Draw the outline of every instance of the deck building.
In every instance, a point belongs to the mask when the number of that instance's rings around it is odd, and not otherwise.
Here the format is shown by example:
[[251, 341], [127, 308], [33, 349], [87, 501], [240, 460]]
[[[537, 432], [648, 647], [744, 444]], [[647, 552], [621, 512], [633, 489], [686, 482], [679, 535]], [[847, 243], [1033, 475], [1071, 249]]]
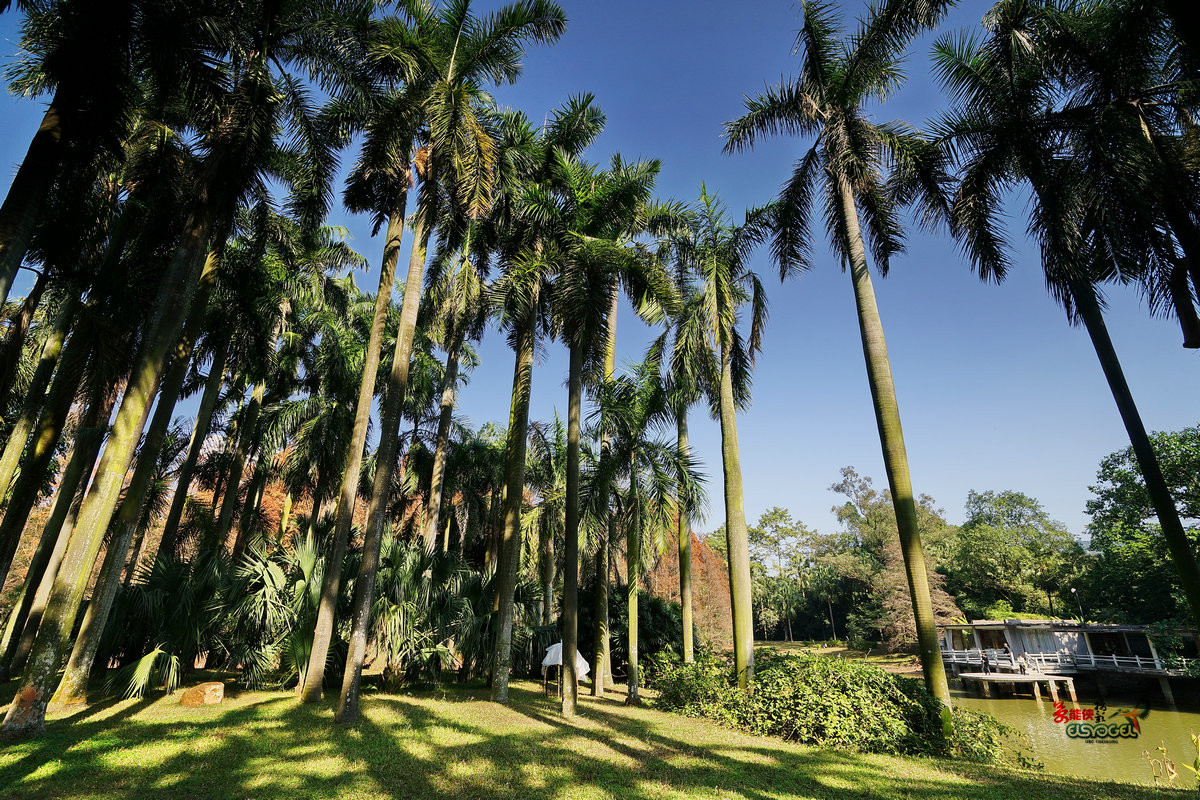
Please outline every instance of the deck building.
[[1182, 656], [1168, 656], [1157, 651], [1148, 626], [1083, 623], [1076, 620], [977, 620], [969, 623], [938, 625], [942, 657], [952, 674], [981, 681], [982, 652], [986, 651], [997, 682], [1003, 682], [1003, 675], [1018, 672], [1018, 657], [1023, 655], [1030, 675], [1071, 676], [1086, 674], [1093, 678], [1099, 693], [1105, 693], [1105, 677], [1110, 675], [1133, 676], [1156, 679], [1167, 701], [1174, 703], [1175, 697], [1171, 682], [1183, 679], [1194, 685], [1194, 679], [1187, 680], [1189, 663], [1197, 658], [1197, 632], [1191, 628], [1172, 631], [1183, 641]]

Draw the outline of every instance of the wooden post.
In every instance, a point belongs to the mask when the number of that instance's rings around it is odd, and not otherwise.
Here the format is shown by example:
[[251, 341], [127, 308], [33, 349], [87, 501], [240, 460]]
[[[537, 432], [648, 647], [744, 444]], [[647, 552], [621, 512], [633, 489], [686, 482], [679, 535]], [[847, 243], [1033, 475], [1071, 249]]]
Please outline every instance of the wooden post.
[[1175, 699], [1167, 676], [1160, 676], [1159, 681], [1160, 687], [1168, 704], [1174, 707], [1175, 705]]
[[1057, 690], [1055, 678], [1048, 678], [1047, 681], [1052, 701], [1056, 703], [1059, 702], [1059, 696]]
[[1162, 663], [1151, 638], [1147, 635], [1146, 637], [1154, 664], [1155, 669], [1159, 670], [1163, 669]]
[[1073, 680], [1074, 679], [1068, 678], [1065, 681], [1068, 692], [1072, 702], [1074, 705], [1078, 706], [1078, 702]]
[[[1034, 680], [1031, 685], [1032, 685], [1033, 693], [1035, 700], [1040, 704], [1042, 700], [1039, 682], [1040, 681]], [[1049, 681], [1050, 685], [1053, 686], [1053, 681]]]

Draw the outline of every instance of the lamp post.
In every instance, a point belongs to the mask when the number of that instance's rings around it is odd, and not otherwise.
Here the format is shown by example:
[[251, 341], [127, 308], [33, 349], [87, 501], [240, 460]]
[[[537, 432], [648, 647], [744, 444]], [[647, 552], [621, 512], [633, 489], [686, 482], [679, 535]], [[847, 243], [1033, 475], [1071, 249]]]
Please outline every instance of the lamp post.
[[1082, 607], [1081, 602], [1078, 596], [1076, 587], [1071, 587], [1071, 592], [1073, 596], [1076, 600], [1080, 611], [1080, 621], [1082, 624], [1085, 620], [1085, 616]]

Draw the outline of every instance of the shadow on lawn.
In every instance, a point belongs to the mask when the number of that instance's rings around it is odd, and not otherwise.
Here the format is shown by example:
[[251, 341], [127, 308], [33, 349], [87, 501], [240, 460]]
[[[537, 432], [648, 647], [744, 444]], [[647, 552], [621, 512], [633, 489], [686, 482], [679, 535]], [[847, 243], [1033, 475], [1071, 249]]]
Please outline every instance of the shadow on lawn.
[[99, 705], [51, 722], [45, 738], [0, 748], [0, 798], [65, 798], [70, 797], [207, 799], [306, 797], [373, 798], [467, 798], [614, 797], [645, 800], [675, 793], [763, 800], [782, 797], [859, 798], [1022, 798], [1163, 797], [1152, 789], [1120, 785], [1078, 784], [1069, 779], [980, 770], [941, 762], [909, 761], [916, 776], [902, 781], [886, 773], [892, 760], [783, 746], [701, 726], [702, 742], [692, 743], [660, 733], [652, 712], [622, 709], [618, 699], [584, 700], [577, 725], [558, 717], [555, 701], [516, 687], [511, 709], [480, 702], [486, 693], [450, 692], [445, 705], [374, 693], [364, 698], [364, 716], [356, 727], [334, 726], [328, 705], [301, 706], [288, 693], [246, 697], [243, 705], [186, 712], [166, 701], [151, 715], [138, 716], [152, 701]]

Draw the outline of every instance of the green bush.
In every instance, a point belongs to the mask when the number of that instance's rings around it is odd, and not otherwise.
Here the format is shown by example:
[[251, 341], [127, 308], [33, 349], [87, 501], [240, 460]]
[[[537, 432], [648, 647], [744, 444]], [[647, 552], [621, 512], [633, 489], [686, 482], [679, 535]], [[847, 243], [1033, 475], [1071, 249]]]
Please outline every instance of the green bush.
[[728, 702], [731, 694], [740, 694], [735, 685], [731, 686], [730, 677], [731, 667], [705, 647], [697, 651], [693, 662], [680, 664], [661, 673], [650, 685], [658, 694], [655, 703], [656, 707], [681, 713], [690, 716], [712, 719], [728, 725], [736, 724], [737, 720], [733, 713], [733, 704]]
[[737, 713], [740, 724], [752, 732], [779, 736], [785, 739], [841, 749], [857, 749], [873, 752], [907, 752], [910, 735], [908, 717], [920, 715], [919, 705], [898, 686], [896, 678], [881, 670], [846, 660], [781, 654], [762, 651], [756, 655], [756, 674], [753, 694], [741, 700]]
[[917, 680], [896, 676], [873, 666], [848, 660], [759, 649], [755, 655], [756, 674], [752, 694], [739, 690], [729, 664], [705, 650], [693, 662], [663, 673], [653, 685], [658, 692], [657, 707], [691, 716], [708, 718], [758, 734], [772, 735], [796, 742], [840, 750], [949, 756], [982, 762], [1004, 761], [1007, 730], [990, 716], [964, 711], [954, 712], [954, 731], [948, 739], [943, 733], [939, 702]]

